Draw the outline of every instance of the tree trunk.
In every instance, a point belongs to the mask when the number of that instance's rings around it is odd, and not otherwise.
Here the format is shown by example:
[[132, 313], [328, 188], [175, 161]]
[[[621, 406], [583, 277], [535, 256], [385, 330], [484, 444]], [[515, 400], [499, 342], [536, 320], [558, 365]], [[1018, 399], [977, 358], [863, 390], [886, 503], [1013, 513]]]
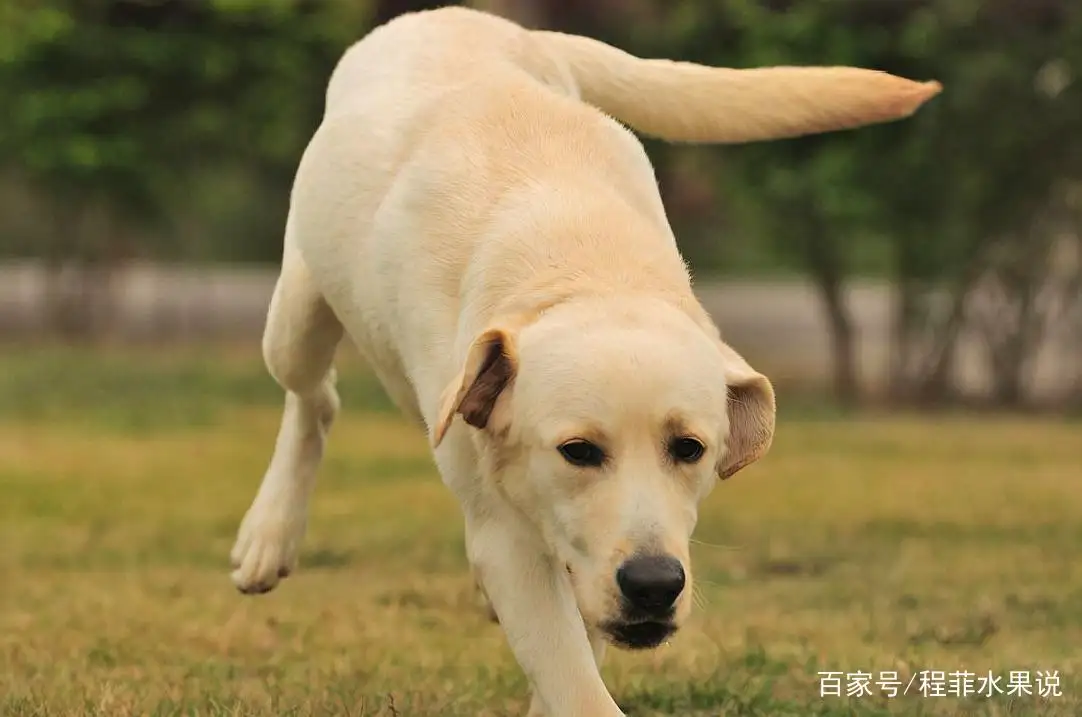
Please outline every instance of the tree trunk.
[[817, 286], [827, 317], [831, 336], [833, 376], [833, 387], [835, 398], [842, 406], [853, 407], [858, 403], [860, 390], [856, 349], [856, 330], [844, 296], [844, 276], [845, 270], [841, 253], [834, 242], [833, 235], [811, 211], [805, 214], [804, 259]]
[[819, 285], [821, 297], [827, 314], [831, 336], [834, 392], [837, 402], [846, 407], [854, 407], [859, 399], [859, 388], [858, 365], [856, 354], [856, 333], [851, 316], [845, 303], [842, 288], [839, 281], [820, 281]]
[[903, 231], [894, 237], [895, 268], [894, 279], [895, 293], [890, 336], [891, 342], [888, 361], [888, 394], [892, 402], [903, 404], [909, 403], [920, 396], [918, 382], [922, 332], [921, 299], [923, 289], [919, 280], [918, 259], [908, 233]]

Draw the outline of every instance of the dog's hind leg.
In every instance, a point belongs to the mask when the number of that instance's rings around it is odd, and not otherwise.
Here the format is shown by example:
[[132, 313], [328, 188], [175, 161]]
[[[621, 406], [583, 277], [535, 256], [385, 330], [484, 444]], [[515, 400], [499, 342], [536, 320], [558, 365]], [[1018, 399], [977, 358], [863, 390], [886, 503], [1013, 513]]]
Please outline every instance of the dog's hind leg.
[[294, 569], [307, 521], [308, 502], [322, 458], [327, 434], [340, 405], [335, 385], [334, 356], [344, 328], [313, 284], [306, 266], [287, 238], [281, 271], [270, 304], [263, 340], [263, 354], [269, 372], [286, 391], [285, 407], [272, 458], [254, 500], [243, 519], [231, 554], [233, 583], [245, 594], [266, 593]]

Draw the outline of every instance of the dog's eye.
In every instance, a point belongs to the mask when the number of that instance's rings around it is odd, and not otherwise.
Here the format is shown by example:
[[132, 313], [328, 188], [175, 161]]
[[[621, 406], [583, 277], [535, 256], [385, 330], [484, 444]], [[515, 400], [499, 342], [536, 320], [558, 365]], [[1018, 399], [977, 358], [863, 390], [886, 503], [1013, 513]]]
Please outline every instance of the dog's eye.
[[695, 463], [701, 458], [705, 451], [705, 448], [701, 442], [693, 438], [683, 437], [671, 441], [668, 448], [670, 454], [674, 460], [686, 463]]
[[582, 467], [597, 467], [603, 464], [605, 455], [601, 448], [590, 442], [581, 440], [573, 440], [562, 444], [558, 449], [562, 456], [571, 464]]

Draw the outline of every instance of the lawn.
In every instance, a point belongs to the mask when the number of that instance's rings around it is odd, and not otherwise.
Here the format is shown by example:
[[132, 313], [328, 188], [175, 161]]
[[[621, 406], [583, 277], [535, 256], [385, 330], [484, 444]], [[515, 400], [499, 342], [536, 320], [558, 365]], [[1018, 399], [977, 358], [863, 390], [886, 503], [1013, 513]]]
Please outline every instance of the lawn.
[[[280, 394], [251, 353], [226, 351], [120, 351], [6, 350], [0, 365], [0, 715], [35, 715], [436, 715], [477, 717], [526, 714], [527, 688], [499, 632], [474, 605], [455, 502], [436, 477], [422, 435], [395, 415], [363, 368], [343, 369], [343, 414], [333, 431], [298, 572], [271, 594], [253, 598], [239, 596], [228, 579], [228, 548], [268, 461], [279, 416]], [[610, 653], [603, 674], [629, 715], [741, 716], [760, 715], [1082, 715], [1082, 424], [1067, 421], [981, 417], [831, 417], [787, 410], [784, 390], [778, 433], [769, 457], [717, 489], [702, 509], [693, 555], [700, 595], [692, 621], [669, 645], [649, 654]], [[870, 675], [872, 696], [821, 696], [825, 671], [838, 671], [843, 695], [860, 672]], [[973, 674], [978, 697], [933, 696], [940, 679], [962, 670]], [[908, 695], [891, 698], [876, 684], [884, 671], [895, 671]], [[1031, 694], [1007, 695], [1011, 671], [1029, 680]], [[990, 671], [1001, 681], [990, 697], [980, 678]]]

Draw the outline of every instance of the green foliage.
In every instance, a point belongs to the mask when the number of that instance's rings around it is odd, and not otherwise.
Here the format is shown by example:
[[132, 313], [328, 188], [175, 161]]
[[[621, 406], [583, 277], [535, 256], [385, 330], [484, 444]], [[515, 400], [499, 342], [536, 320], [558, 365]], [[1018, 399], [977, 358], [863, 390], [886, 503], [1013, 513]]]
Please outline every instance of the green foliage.
[[[1082, 6], [1067, 0], [869, 2], [865, 0], [698, 0], [684, 3], [648, 2], [603, 11], [538, 0], [555, 27], [597, 35], [640, 54], [739, 67], [779, 64], [851, 64], [944, 83], [945, 91], [908, 120], [879, 127], [701, 153], [734, 221], [728, 240], [767, 248], [775, 263], [836, 262], [833, 272], [889, 272], [910, 278], [953, 280], [993, 237], [1027, 226], [1064, 182], [1080, 174], [1082, 145], [1075, 137], [1082, 109]], [[341, 51], [383, 17], [418, 5], [337, 0], [168, 0], [152, 3], [135, 0], [10, 0], [0, 8], [0, 101], [6, 109], [0, 130], [0, 168], [14, 168], [60, 207], [106, 206], [124, 218], [188, 224], [188, 254], [274, 259], [291, 174], [322, 109], [325, 81]], [[718, 238], [709, 243], [687, 242], [696, 265], [711, 267], [718, 255]], [[652, 142], [647, 145], [660, 166], [680, 152]], [[240, 247], [244, 235], [259, 234], [258, 246]], [[140, 251], [160, 256], [168, 247], [157, 245]], [[751, 249], [729, 255], [762, 256]]]
[[[874, 274], [891, 278], [899, 290], [893, 318], [890, 369], [892, 393], [946, 397], [957, 336], [971, 325], [974, 287], [997, 282], [1005, 309], [1026, 316], [1006, 340], [987, 341], [996, 384], [1009, 387], [1023, 384], [1027, 352], [1035, 351], [1038, 316], [1030, 298], [1047, 278], [1041, 276], [1055, 232], [1064, 232], [1070, 194], [1082, 181], [1082, 81], [1082, 5], [1068, 0], [914, 0], [900, 3], [859, 0], [710, 0], [677, 4], [653, 2], [628, 33], [632, 52], [731, 67], [840, 64], [882, 70], [914, 80], [940, 80], [945, 90], [906, 120], [858, 129], [704, 152], [700, 167], [725, 201], [724, 212], [705, 213], [708, 223], [728, 214], [730, 228], [697, 232], [673, 212], [691, 262], [704, 268], [732, 261], [734, 242], [766, 248], [777, 264], [797, 265], [815, 281], [829, 317], [839, 393], [848, 395], [856, 382], [854, 329], [841, 291], [850, 276]], [[650, 148], [662, 167], [678, 151], [655, 145]]]
[[8, 5], [0, 45], [0, 101], [7, 109], [0, 138], [0, 165], [16, 168], [27, 181], [76, 210], [101, 204], [125, 217], [160, 222], [194, 182], [217, 167], [243, 166], [270, 183], [287, 181], [321, 113], [326, 78], [342, 49], [367, 29], [368, 2], [317, 2], [301, 0], [188, 2], [183, 0], [149, 3], [126, 0], [54, 0], [47, 4]]
[[766, 3], [755, 0], [717, 0], [684, 4], [666, 14], [668, 21], [652, 40], [653, 50], [708, 64], [740, 67], [793, 64], [845, 64], [884, 70], [915, 79], [939, 79], [946, 90], [909, 120], [890, 124], [728, 150], [721, 182], [743, 211], [744, 223], [777, 240], [780, 250], [793, 249], [804, 255], [834, 252], [841, 262], [862, 256], [859, 248], [885, 239], [897, 260], [892, 270], [915, 278], [948, 279], [967, 268], [978, 248], [994, 237], [1026, 227], [1068, 179], [1077, 179], [1082, 171], [1077, 129], [1082, 123], [1082, 9], [1072, 2], [921, 2], [877, 3], [854, 0], [782, 0]]

